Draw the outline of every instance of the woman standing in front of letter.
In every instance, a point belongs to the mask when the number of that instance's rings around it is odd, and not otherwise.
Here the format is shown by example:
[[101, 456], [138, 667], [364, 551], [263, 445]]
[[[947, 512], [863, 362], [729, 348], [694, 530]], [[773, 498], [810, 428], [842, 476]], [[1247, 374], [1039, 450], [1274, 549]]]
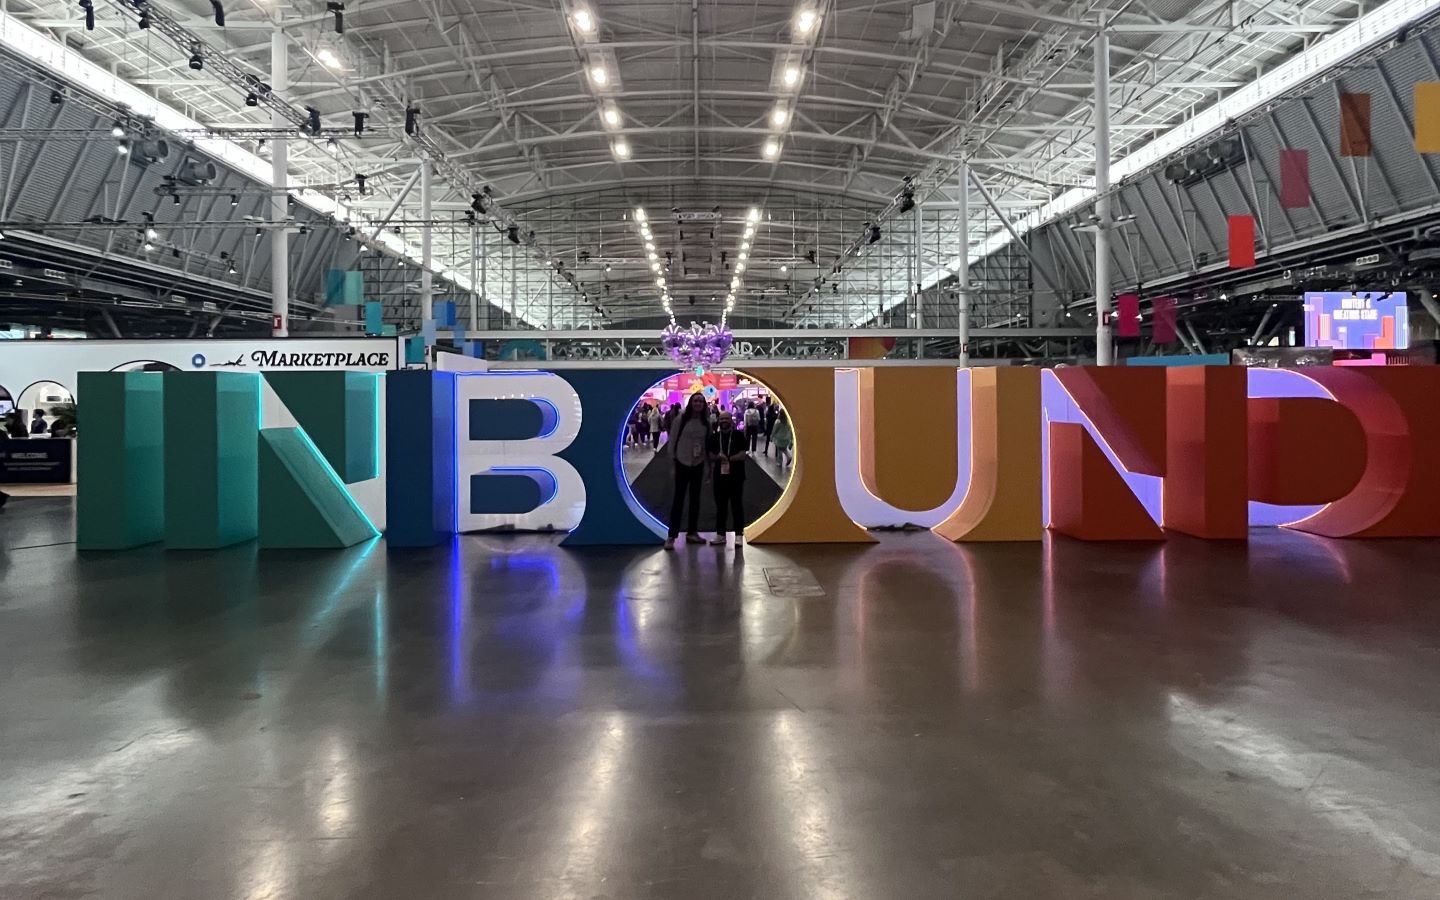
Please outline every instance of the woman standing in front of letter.
[[703, 395], [697, 392], [690, 395], [683, 411], [673, 423], [667, 446], [674, 460], [674, 492], [669, 519], [669, 533], [664, 545], [666, 550], [673, 549], [679, 530], [680, 519], [688, 495], [688, 527], [686, 533], [687, 543], [700, 543], [702, 539], [698, 533], [700, 494], [705, 469], [707, 442], [709, 431], [709, 411]]

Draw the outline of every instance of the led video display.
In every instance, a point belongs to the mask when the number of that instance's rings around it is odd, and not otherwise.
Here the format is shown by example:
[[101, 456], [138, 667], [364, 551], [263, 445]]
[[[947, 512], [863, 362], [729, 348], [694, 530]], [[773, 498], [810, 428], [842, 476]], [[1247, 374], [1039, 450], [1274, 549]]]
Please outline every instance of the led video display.
[[1363, 350], [1408, 348], [1409, 338], [1407, 295], [1403, 292], [1307, 292], [1304, 296], [1305, 346]]

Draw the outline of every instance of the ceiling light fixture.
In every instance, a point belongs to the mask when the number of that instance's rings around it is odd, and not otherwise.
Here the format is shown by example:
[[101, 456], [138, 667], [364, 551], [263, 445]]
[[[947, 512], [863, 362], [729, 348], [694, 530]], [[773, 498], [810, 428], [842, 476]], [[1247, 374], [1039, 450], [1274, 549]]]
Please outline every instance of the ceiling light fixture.
[[766, 141], [763, 147], [763, 155], [768, 159], [774, 159], [779, 155], [780, 149], [779, 143], [774, 138]]
[[752, 223], [758, 222], [760, 217], [760, 209], [753, 207], [748, 211], [747, 220]]
[[614, 152], [617, 157], [623, 160], [629, 158], [630, 154], [630, 148], [627, 142], [623, 138], [615, 141], [614, 146]]
[[340, 68], [340, 60], [334, 51], [327, 47], [318, 50], [316, 54], [316, 59], [323, 65], [333, 70]]
[[572, 15], [572, 20], [577, 28], [583, 33], [590, 34], [594, 32], [596, 27], [596, 23], [593, 15], [590, 10], [582, 6], [577, 8]]
[[777, 105], [773, 110], [771, 114], [771, 123], [776, 127], [783, 127], [788, 119], [788, 113], [786, 109], [783, 105]]
[[782, 264], [780, 267], [780, 272], [783, 274], [788, 272], [788, 265]]
[[595, 65], [590, 70], [590, 76], [592, 80], [596, 85], [603, 86], [608, 83], [608, 73], [603, 65]]
[[603, 118], [606, 125], [613, 128], [618, 127], [621, 123], [621, 115], [616, 107], [611, 106], [606, 108], [603, 114]]
[[813, 8], [805, 8], [800, 11], [795, 20], [795, 26], [797, 34], [801, 36], [807, 35], [813, 31], [818, 22], [818, 16], [816, 12]]
[[797, 66], [787, 66], [783, 74], [783, 81], [786, 86], [793, 87], [799, 83], [801, 76], [801, 69]]

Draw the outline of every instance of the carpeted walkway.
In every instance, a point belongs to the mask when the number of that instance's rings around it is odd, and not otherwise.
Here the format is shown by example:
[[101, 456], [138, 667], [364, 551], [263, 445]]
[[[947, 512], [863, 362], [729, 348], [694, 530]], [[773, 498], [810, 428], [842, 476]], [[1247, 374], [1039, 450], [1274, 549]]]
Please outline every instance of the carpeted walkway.
[[[632, 484], [633, 492], [642, 505], [662, 522], [667, 522], [672, 499], [673, 485], [673, 464], [670, 457], [663, 452], [653, 458]], [[783, 488], [754, 462], [748, 465], [744, 491], [745, 526], [749, 525], [778, 501]], [[702, 486], [700, 523], [701, 531], [713, 531], [717, 522], [712, 483], [708, 481]]]

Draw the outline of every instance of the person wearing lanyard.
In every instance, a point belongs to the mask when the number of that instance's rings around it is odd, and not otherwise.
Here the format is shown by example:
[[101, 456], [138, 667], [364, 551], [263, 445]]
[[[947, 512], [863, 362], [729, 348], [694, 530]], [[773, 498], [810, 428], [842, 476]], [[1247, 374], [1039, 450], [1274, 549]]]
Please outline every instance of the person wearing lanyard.
[[687, 495], [689, 502], [686, 543], [700, 543], [702, 539], [698, 532], [701, 483], [704, 477], [707, 441], [710, 429], [708, 408], [703, 395], [697, 392], [690, 395], [683, 412], [675, 419], [667, 445], [674, 461], [674, 491], [669, 519], [669, 532], [664, 545], [666, 550], [672, 550], [679, 533], [679, 526]]
[[713, 469], [714, 496], [717, 520], [716, 535], [711, 544], [721, 546], [726, 543], [727, 511], [737, 547], [743, 544], [743, 531], [745, 524], [743, 509], [743, 493], [747, 455], [746, 438], [735, 430], [733, 414], [723, 411], [718, 418], [718, 431], [709, 437], [708, 452]]

